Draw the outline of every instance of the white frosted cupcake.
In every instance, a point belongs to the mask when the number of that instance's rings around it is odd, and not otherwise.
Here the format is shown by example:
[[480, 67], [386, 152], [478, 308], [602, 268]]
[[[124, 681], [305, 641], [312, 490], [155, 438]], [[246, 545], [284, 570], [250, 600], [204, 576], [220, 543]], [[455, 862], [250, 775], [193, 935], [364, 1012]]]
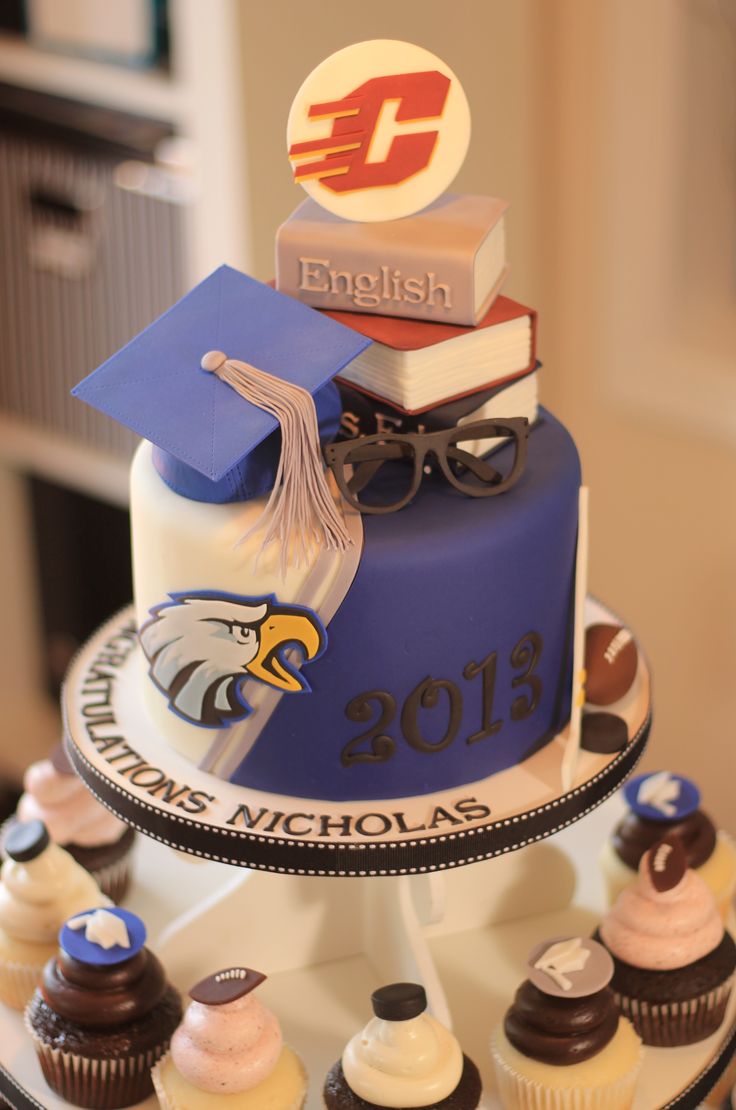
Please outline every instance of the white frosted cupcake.
[[700, 808], [700, 793], [695, 783], [681, 775], [661, 771], [633, 777], [622, 790], [629, 809], [602, 848], [600, 861], [611, 905], [622, 891], [636, 881], [643, 855], [663, 838], [678, 840], [684, 849], [688, 867], [697, 872], [712, 892], [724, 923], [728, 918], [736, 885], [736, 847], [727, 833], [717, 830], [709, 816]]
[[93, 878], [62, 849], [51, 842], [45, 826], [39, 820], [26, 823], [17, 822], [5, 842], [6, 859], [0, 871], [0, 1001], [16, 1009], [23, 1009], [41, 980], [44, 965], [56, 953], [58, 931], [68, 918], [86, 909], [108, 906], [111, 901], [101, 893]]
[[302, 1110], [306, 1096], [306, 1074], [302, 1061], [283, 1041], [279, 1021], [251, 992], [266, 979], [262, 973], [243, 967], [223, 969], [201, 981], [189, 992], [192, 1001], [172, 1039], [169, 1052], [153, 1069], [153, 1082], [160, 1105], [166, 1110]]
[[627, 1110], [632, 1105], [642, 1056], [641, 1042], [628, 1020], [620, 1017], [612, 989], [608, 985], [613, 974], [613, 962], [603, 946], [588, 938], [552, 938], [531, 951], [527, 966], [528, 979], [522, 983], [501, 1025], [494, 1030], [491, 1044], [497, 1091], [506, 1110]]
[[419, 1110], [477, 1110], [481, 1096], [481, 1079], [476, 1065], [465, 1055], [453, 1034], [426, 1011], [427, 1001], [423, 986], [412, 983], [394, 983], [374, 991], [371, 1000], [374, 1016], [365, 1027], [351, 1038], [342, 1055], [328, 1073], [323, 1090], [324, 1105], [329, 1110], [397, 1110], [410, 1107]]
[[26, 770], [23, 781], [24, 791], [19, 801], [15, 817], [8, 820], [3, 830], [3, 841], [17, 821], [42, 820], [53, 842], [66, 849], [73, 858], [92, 875], [100, 889], [116, 903], [121, 901], [129, 886], [131, 871], [131, 852], [135, 838], [135, 832], [101, 804], [76, 774], [64, 751], [60, 743], [48, 758], [32, 764]]

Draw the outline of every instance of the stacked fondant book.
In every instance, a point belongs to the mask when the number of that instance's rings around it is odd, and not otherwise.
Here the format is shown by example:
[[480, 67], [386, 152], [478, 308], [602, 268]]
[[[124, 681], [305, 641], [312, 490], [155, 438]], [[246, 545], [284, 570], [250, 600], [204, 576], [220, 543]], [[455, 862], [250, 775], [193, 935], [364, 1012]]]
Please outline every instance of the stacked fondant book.
[[370, 223], [346, 220], [327, 212], [311, 198], [303, 202], [277, 232], [277, 289], [326, 312], [334, 319], [374, 341], [337, 378], [343, 403], [342, 437], [349, 438], [373, 433], [433, 430], [479, 420], [522, 415], [533, 423], [537, 416], [536, 312], [498, 293], [508, 273], [505, 246], [505, 201], [480, 196], [445, 195], [422, 211], [404, 219]]

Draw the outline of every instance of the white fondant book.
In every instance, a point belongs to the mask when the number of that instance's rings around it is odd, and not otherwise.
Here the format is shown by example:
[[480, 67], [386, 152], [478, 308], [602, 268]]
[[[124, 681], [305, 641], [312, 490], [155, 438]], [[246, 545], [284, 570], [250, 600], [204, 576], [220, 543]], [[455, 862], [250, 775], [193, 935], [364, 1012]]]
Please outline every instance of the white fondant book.
[[330, 316], [373, 340], [372, 344], [341, 371], [340, 378], [387, 400], [408, 412], [419, 412], [472, 392], [521, 377], [534, 365], [536, 330], [536, 312], [503, 296], [499, 296], [478, 326], [469, 327], [329, 311]]

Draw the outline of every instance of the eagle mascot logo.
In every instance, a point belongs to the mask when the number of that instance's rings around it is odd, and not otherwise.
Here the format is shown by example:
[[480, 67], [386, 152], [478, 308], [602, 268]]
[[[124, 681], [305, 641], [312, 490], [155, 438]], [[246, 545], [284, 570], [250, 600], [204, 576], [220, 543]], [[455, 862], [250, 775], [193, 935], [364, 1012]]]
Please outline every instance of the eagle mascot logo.
[[140, 642], [150, 666], [149, 673], [157, 688], [168, 698], [170, 708], [188, 722], [207, 727], [221, 727], [248, 716], [252, 710], [244, 698], [242, 685], [249, 676], [283, 692], [308, 692], [310, 688], [294, 663], [282, 654], [289, 648], [299, 648], [307, 662], [316, 659], [326, 648], [326, 633], [318, 617], [309, 608], [279, 604], [274, 597], [249, 598], [223, 593], [169, 594], [171, 600], [153, 608], [151, 618], [140, 629]]

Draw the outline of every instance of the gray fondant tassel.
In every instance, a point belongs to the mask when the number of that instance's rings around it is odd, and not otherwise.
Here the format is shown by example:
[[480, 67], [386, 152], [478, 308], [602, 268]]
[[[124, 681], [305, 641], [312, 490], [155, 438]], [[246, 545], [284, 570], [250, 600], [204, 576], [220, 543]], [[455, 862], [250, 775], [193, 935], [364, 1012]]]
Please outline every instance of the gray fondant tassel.
[[238, 542], [242, 542], [265, 525], [262, 550], [277, 540], [281, 546], [281, 571], [283, 575], [289, 562], [298, 566], [307, 561], [315, 548], [344, 551], [352, 542], [328, 485], [322, 460], [315, 404], [311, 394], [306, 389], [267, 373], [245, 362], [229, 358], [221, 352], [212, 351], [202, 357], [201, 364], [203, 369], [214, 373], [246, 400], [272, 414], [279, 422], [282, 440], [280, 457], [275, 482], [263, 512], [257, 521]]

